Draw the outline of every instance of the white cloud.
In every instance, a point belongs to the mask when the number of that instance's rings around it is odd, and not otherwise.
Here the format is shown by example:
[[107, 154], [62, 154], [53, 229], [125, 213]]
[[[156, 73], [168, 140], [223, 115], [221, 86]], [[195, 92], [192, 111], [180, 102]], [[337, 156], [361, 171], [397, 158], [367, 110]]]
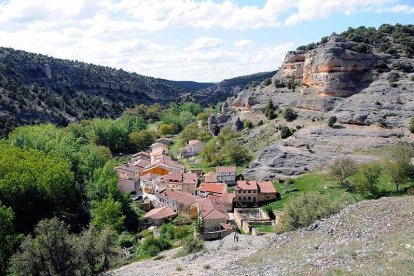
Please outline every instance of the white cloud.
[[235, 47], [242, 48], [248, 47], [248, 46], [252, 45], [252, 41], [247, 39], [243, 39], [239, 40], [234, 43]]
[[205, 37], [201, 37], [197, 39], [196, 39], [192, 44], [185, 49], [188, 51], [192, 51], [203, 50], [207, 49], [218, 48], [224, 45], [224, 40], [220, 39], [221, 38]]
[[[22, 0], [0, 0], [0, 37], [1, 45], [62, 58], [75, 59], [124, 69], [147, 75], [166, 78], [186, 80], [215, 81], [243, 74], [276, 69], [280, 64], [287, 50], [294, 49], [293, 43], [282, 43], [274, 46], [258, 43], [254, 37], [247, 36], [245, 31], [266, 28], [275, 28], [285, 25], [289, 26], [328, 17], [334, 14], [351, 14], [361, 11], [380, 13], [399, 13], [410, 14], [414, 13], [414, 6], [401, 4], [398, 0], [269, 0], [262, 6], [250, 4], [241, 5], [231, 0], [216, 1], [210, 0], [82, 0], [38, 0], [34, 1]], [[241, 34], [247, 37], [234, 42], [224, 36], [223, 31], [236, 31], [235, 38]], [[163, 39], [164, 32], [174, 37], [188, 31], [189, 35], [183, 36], [186, 41], [170, 40], [168, 35]], [[188, 39], [194, 39], [194, 34], [199, 34], [199, 38], [189, 43]]]

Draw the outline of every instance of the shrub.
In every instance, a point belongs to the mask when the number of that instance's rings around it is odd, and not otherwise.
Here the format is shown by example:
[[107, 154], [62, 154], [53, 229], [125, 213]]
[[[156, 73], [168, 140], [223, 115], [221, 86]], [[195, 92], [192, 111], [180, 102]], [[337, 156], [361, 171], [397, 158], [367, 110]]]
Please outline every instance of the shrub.
[[414, 133], [414, 118], [412, 118], [409, 123], [409, 124], [408, 128], [411, 133]]
[[283, 88], [287, 86], [284, 84], [284, 83], [277, 79], [275, 79], [274, 84], [276, 88]]
[[388, 77], [389, 78], [387, 78], [390, 83], [392, 83], [398, 81], [398, 80], [400, 76], [397, 72], [391, 72]]
[[126, 247], [127, 248], [131, 247], [135, 244], [136, 240], [136, 237], [133, 235], [127, 232], [122, 232], [118, 237], [118, 243], [122, 248]]
[[378, 119], [378, 123], [380, 125], [378, 126], [385, 127], [387, 126], [386, 119], [381, 117], [381, 118]]
[[184, 244], [183, 248], [185, 251], [186, 252], [190, 254], [195, 253], [201, 251], [204, 247], [204, 245], [202, 241], [198, 239], [192, 238], [194, 239], [187, 240]]
[[269, 78], [264, 81], [264, 85], [267, 86], [271, 84], [272, 82], [273, 81]]
[[283, 114], [283, 118], [290, 122], [291, 121], [295, 120], [298, 116], [296, 112], [291, 108], [286, 108]]
[[161, 124], [158, 129], [159, 136], [160, 135], [172, 135], [177, 133], [178, 129], [178, 127], [174, 124]]
[[277, 116], [276, 112], [278, 108], [278, 107], [274, 105], [272, 100], [270, 99], [268, 102], [267, 106], [264, 108], [263, 112], [266, 117], [270, 120], [275, 119]]
[[276, 226], [276, 231], [281, 232], [293, 230], [302, 227], [310, 226], [309, 225], [316, 220], [319, 220], [339, 211], [340, 207], [336, 204], [332, 203], [327, 197], [316, 193], [302, 193], [297, 196], [291, 199], [285, 206], [283, 210], [283, 217], [280, 224]]
[[145, 253], [149, 254], [151, 256], [155, 256], [160, 252], [167, 249], [171, 248], [171, 244], [166, 240], [162, 238], [157, 239], [151, 236], [145, 239], [141, 246], [141, 250]]
[[328, 120], [328, 125], [329, 127], [333, 127], [334, 125], [337, 121], [337, 117], [335, 116], [331, 116]]
[[251, 129], [253, 127], [253, 123], [249, 120], [245, 120], [243, 123], [243, 127], [246, 128]]
[[281, 139], [283, 139], [287, 138], [292, 135], [291, 131], [290, 131], [289, 127], [285, 126], [281, 126], [280, 129], [280, 135]]

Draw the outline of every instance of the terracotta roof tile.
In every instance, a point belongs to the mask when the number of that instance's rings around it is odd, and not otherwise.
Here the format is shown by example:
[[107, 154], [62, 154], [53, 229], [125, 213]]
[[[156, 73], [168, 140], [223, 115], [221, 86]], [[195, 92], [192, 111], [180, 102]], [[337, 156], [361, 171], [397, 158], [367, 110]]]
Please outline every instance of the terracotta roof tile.
[[219, 194], [224, 194], [226, 191], [226, 184], [224, 183], [201, 183], [200, 187], [197, 188], [197, 190], [203, 192], [207, 192]]
[[206, 198], [198, 202], [199, 210], [199, 211], [204, 219], [228, 219], [228, 215], [226, 207], [223, 201], [220, 200], [215, 198]]
[[181, 191], [177, 191], [169, 189], [165, 189], [161, 194], [164, 196], [183, 204], [188, 206], [202, 199], [201, 197], [195, 196], [189, 193]]
[[276, 191], [272, 183], [273, 182], [267, 181], [258, 181], [257, 184], [259, 188], [259, 192], [262, 193], [276, 193]]
[[258, 190], [257, 181], [247, 181], [243, 180], [241, 181], [237, 181], [236, 187], [237, 189], [246, 190]]
[[157, 219], [165, 219], [173, 216], [177, 214], [176, 213], [171, 207], [165, 206], [163, 207], [157, 208], [152, 210], [145, 214], [144, 218]]
[[204, 182], [212, 183], [216, 183], [217, 181], [217, 177], [216, 173], [212, 172], [208, 172], [210, 173], [206, 173], [204, 176]]

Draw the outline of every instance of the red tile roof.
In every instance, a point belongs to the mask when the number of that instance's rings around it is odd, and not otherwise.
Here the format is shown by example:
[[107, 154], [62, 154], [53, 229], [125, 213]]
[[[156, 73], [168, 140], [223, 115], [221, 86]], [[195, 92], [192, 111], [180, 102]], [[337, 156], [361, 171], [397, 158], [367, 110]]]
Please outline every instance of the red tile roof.
[[146, 152], [145, 152], [142, 151], [137, 153], [133, 155], [132, 154], [132, 158], [142, 157], [145, 158], [149, 159], [150, 158], [150, 154]]
[[137, 166], [141, 168], [144, 168], [150, 165], [151, 164], [149, 160], [141, 159], [138, 160], [132, 163], [132, 165]]
[[188, 206], [202, 199], [201, 197], [195, 196], [191, 194], [186, 192], [173, 190], [169, 189], [167, 189], [160, 193], [160, 194], [166, 197], [176, 201], [176, 202], [181, 203]]
[[197, 191], [214, 193], [217, 194], [224, 194], [226, 191], [226, 184], [224, 183], [201, 183], [200, 187], [197, 188]]
[[228, 219], [228, 215], [226, 207], [223, 201], [213, 198], [206, 198], [198, 202], [199, 210], [199, 211], [204, 219]]
[[219, 166], [217, 167], [216, 168], [216, 173], [236, 173], [236, 166]]
[[116, 167], [115, 168], [116, 171], [126, 171], [134, 173], [140, 172], [142, 169], [142, 168], [137, 166], [128, 164], [126, 164]]
[[233, 193], [225, 193], [221, 195], [215, 195], [211, 194], [206, 197], [209, 198], [218, 199], [223, 201], [228, 204], [232, 204], [234, 200], [235, 196], [235, 194]]
[[251, 181], [239, 180], [241, 181], [237, 181], [236, 188], [242, 190], [258, 190], [257, 181]]
[[272, 183], [273, 182], [267, 181], [258, 181], [257, 184], [259, 188], [259, 193], [276, 193], [276, 191]]
[[192, 184], [197, 182], [197, 174], [195, 173], [184, 173], [177, 171], [173, 171], [168, 174], [164, 176], [160, 177], [160, 181], [161, 180], [168, 182], [187, 183]]
[[171, 207], [165, 206], [163, 207], [157, 208], [152, 210], [145, 214], [144, 218], [155, 219], [165, 219], [173, 216], [177, 214], [176, 213]]
[[216, 173], [212, 172], [208, 172], [210, 173], [206, 173], [204, 176], [204, 182], [212, 183], [216, 183], [217, 181], [217, 177]]
[[150, 173], [146, 174], [142, 176], [140, 176], [140, 179], [143, 180], [153, 180], [158, 178], [160, 176], [157, 174]]

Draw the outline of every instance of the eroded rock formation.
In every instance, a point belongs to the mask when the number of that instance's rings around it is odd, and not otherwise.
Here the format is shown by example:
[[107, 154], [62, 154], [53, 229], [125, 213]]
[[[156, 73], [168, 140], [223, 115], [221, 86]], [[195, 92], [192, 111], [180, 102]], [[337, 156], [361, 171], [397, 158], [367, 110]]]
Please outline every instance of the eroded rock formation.
[[293, 51], [288, 53], [276, 77], [278, 79], [284, 82], [291, 80], [299, 81], [305, 86], [304, 93], [309, 93], [313, 92], [319, 95], [327, 95], [343, 97], [353, 95], [369, 85], [372, 81], [372, 69], [377, 59], [374, 54], [365, 52], [359, 52], [355, 51], [357, 43], [353, 42], [345, 42], [338, 36], [331, 36], [327, 43], [305, 53], [302, 51]]

